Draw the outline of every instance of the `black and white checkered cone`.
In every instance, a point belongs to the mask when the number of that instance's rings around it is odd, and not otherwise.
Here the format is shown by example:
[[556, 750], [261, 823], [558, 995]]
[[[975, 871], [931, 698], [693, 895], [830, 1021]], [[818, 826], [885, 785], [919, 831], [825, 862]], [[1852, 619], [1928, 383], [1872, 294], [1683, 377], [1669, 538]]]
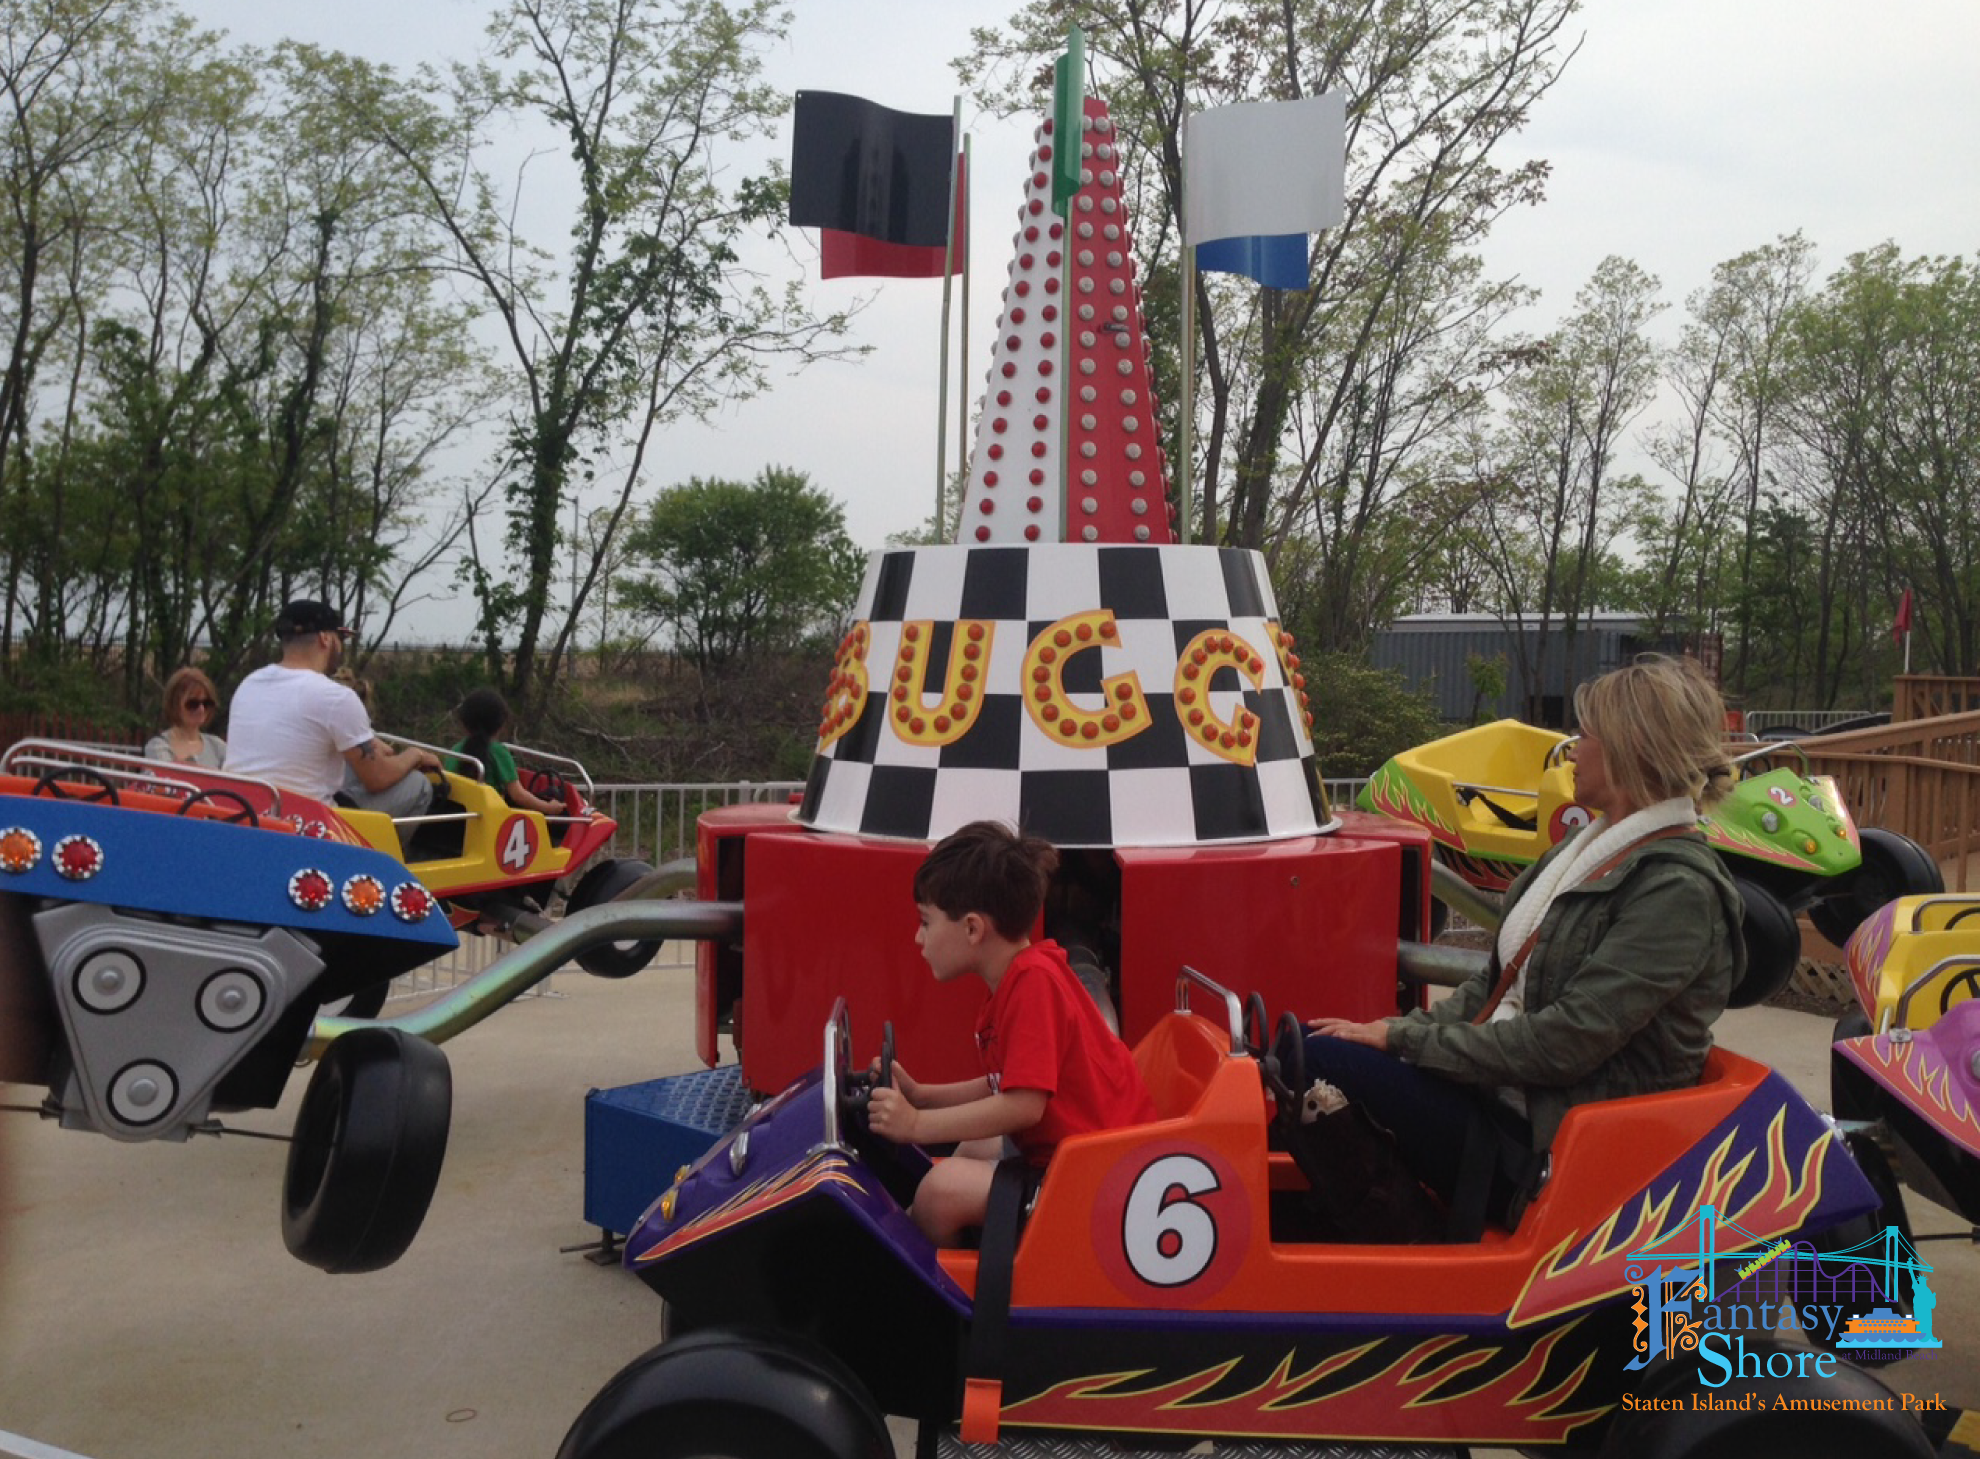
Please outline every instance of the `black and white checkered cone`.
[[1274, 597], [1261, 555], [1233, 549], [1072, 543], [1003, 547], [939, 547], [881, 552], [870, 561], [854, 628], [845, 636], [828, 689], [816, 754], [797, 820], [818, 830], [935, 841], [974, 819], [1000, 819], [1066, 847], [1146, 847], [1282, 839], [1327, 828], [1296, 655], [1279, 630]]

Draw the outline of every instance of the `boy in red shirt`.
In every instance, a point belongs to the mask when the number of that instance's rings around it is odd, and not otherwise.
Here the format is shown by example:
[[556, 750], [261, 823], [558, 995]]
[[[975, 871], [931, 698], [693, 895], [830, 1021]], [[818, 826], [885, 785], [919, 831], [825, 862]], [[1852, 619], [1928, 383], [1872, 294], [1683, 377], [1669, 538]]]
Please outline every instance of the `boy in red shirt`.
[[976, 1039], [984, 1077], [945, 1085], [920, 1085], [896, 1062], [892, 1089], [875, 1090], [868, 1112], [873, 1131], [903, 1144], [961, 1142], [954, 1158], [938, 1162], [917, 1189], [912, 1214], [923, 1232], [939, 1245], [956, 1245], [964, 1228], [982, 1224], [1001, 1140], [1010, 1136], [1030, 1162], [1043, 1166], [1061, 1140], [1073, 1134], [1153, 1120], [1157, 1114], [1131, 1055], [1072, 971], [1058, 943], [1029, 941], [1059, 856], [1052, 846], [989, 821], [968, 824], [938, 844], [917, 872], [913, 889], [921, 921], [916, 940], [939, 982], [977, 975], [991, 991], [977, 1022]]

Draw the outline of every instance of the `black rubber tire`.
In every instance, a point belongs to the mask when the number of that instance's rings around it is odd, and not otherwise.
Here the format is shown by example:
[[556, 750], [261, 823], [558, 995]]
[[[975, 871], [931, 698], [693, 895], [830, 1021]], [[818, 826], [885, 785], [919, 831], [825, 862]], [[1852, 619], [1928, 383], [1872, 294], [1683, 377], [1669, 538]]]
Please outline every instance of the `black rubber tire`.
[[[585, 872], [567, 898], [566, 914], [574, 913], [615, 900], [626, 890], [651, 873], [653, 869], [648, 863], [634, 859], [600, 861]], [[598, 944], [578, 954], [576, 961], [584, 970], [597, 976], [616, 979], [632, 976], [648, 966], [662, 946], [659, 940]]]
[[283, 1185], [282, 1226], [285, 1243], [294, 1257], [330, 1273], [370, 1272], [392, 1264], [407, 1250], [425, 1218], [444, 1159], [451, 1114], [451, 1075], [445, 1054], [436, 1046], [391, 1027], [358, 1029], [333, 1041], [318, 1063], [298, 1113]]
[[894, 1453], [886, 1424], [856, 1376], [833, 1355], [816, 1346], [749, 1330], [710, 1328], [661, 1344], [622, 1369], [589, 1403], [563, 1439], [556, 1459], [681, 1459], [718, 1454], [733, 1459], [887, 1459]]
[[1756, 883], [1735, 875], [1734, 882], [1745, 906], [1741, 929], [1747, 953], [1747, 968], [1730, 993], [1727, 1006], [1734, 1008], [1754, 1006], [1773, 998], [1785, 987], [1801, 958], [1801, 936], [1798, 922], [1781, 898]]
[[1857, 869], [1834, 879], [1807, 911], [1812, 925], [1840, 949], [1863, 921], [1893, 899], [1908, 895], [1938, 894], [1945, 890], [1941, 869], [1921, 845], [1902, 834], [1877, 827], [1866, 827], [1860, 832], [1862, 861]]
[[[1832, 1053], [1830, 1071], [1830, 1111], [1837, 1119], [1867, 1121], [1876, 1119], [1879, 1113], [1873, 1101], [1866, 1102], [1859, 1091], [1863, 1076], [1849, 1072], [1840, 1061], [1840, 1057]], [[1861, 1008], [1853, 1007], [1839, 1016], [1832, 1030], [1832, 1045], [1847, 1039], [1868, 1035], [1873, 1031], [1868, 1017]]]
[[[1935, 1451], [1920, 1425], [1900, 1411], [1898, 1397], [1877, 1378], [1845, 1361], [1832, 1377], [1736, 1378], [1709, 1390], [1695, 1383], [1667, 1384], [1657, 1396], [1680, 1400], [1685, 1406], [1677, 1410], [1618, 1409], [1598, 1453], [1598, 1459], [1756, 1459], [1760, 1456], [1791, 1456], [1795, 1459], [1900, 1459], [1904, 1456], [1929, 1459]], [[1776, 1395], [1791, 1400], [1859, 1400], [1889, 1404], [1889, 1408], [1774, 1409]], [[1700, 1393], [1735, 1402], [1750, 1395], [1752, 1409], [1693, 1409], [1689, 1400]], [[1748, 1349], [1802, 1353], [1758, 1334], [1745, 1337]], [[1682, 1366], [1688, 1378], [1697, 1361], [1688, 1354]]]

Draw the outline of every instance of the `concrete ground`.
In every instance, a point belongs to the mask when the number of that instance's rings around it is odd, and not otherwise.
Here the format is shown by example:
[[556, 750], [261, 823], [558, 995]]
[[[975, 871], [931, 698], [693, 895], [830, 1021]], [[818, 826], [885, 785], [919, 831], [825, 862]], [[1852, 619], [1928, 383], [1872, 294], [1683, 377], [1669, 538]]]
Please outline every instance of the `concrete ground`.
[[[583, 1108], [586, 1092], [692, 1068], [690, 978], [675, 968], [616, 983], [560, 973], [553, 996], [524, 999], [449, 1045], [456, 1097], [448, 1162], [426, 1226], [404, 1260], [379, 1274], [331, 1278], [293, 1261], [282, 1248], [277, 1213], [285, 1146], [251, 1139], [201, 1139], [187, 1146], [125, 1146], [14, 1114], [0, 1120], [0, 1455], [55, 1459], [50, 1450], [97, 1459], [212, 1459], [216, 1456], [547, 1459], [594, 1390], [656, 1338], [661, 1303], [628, 1274], [559, 1250], [596, 1236], [582, 1221]], [[1894, 1388], [1980, 1408], [1980, 1254], [1961, 1241], [1927, 1244], [1945, 1350], [1886, 1371]], [[1723, 1041], [1774, 1064], [1817, 1099], [1825, 1093], [1827, 1019], [1764, 1008], [1727, 1015]], [[235, 1119], [250, 1128], [287, 1133], [304, 1080], [298, 1076], [281, 1111]], [[1952, 1215], [1912, 1201], [1920, 1232], [1963, 1230]], [[0, 1104], [32, 1103], [40, 1091], [0, 1084]]]

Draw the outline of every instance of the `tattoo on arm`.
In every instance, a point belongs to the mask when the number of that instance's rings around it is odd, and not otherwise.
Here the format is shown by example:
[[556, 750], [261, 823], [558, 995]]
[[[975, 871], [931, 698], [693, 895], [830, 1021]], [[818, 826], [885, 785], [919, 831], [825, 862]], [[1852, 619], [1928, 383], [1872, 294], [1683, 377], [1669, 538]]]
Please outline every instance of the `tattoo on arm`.
[[371, 739], [357, 747], [360, 757], [364, 759], [371, 759], [378, 758], [380, 753], [377, 740]]

